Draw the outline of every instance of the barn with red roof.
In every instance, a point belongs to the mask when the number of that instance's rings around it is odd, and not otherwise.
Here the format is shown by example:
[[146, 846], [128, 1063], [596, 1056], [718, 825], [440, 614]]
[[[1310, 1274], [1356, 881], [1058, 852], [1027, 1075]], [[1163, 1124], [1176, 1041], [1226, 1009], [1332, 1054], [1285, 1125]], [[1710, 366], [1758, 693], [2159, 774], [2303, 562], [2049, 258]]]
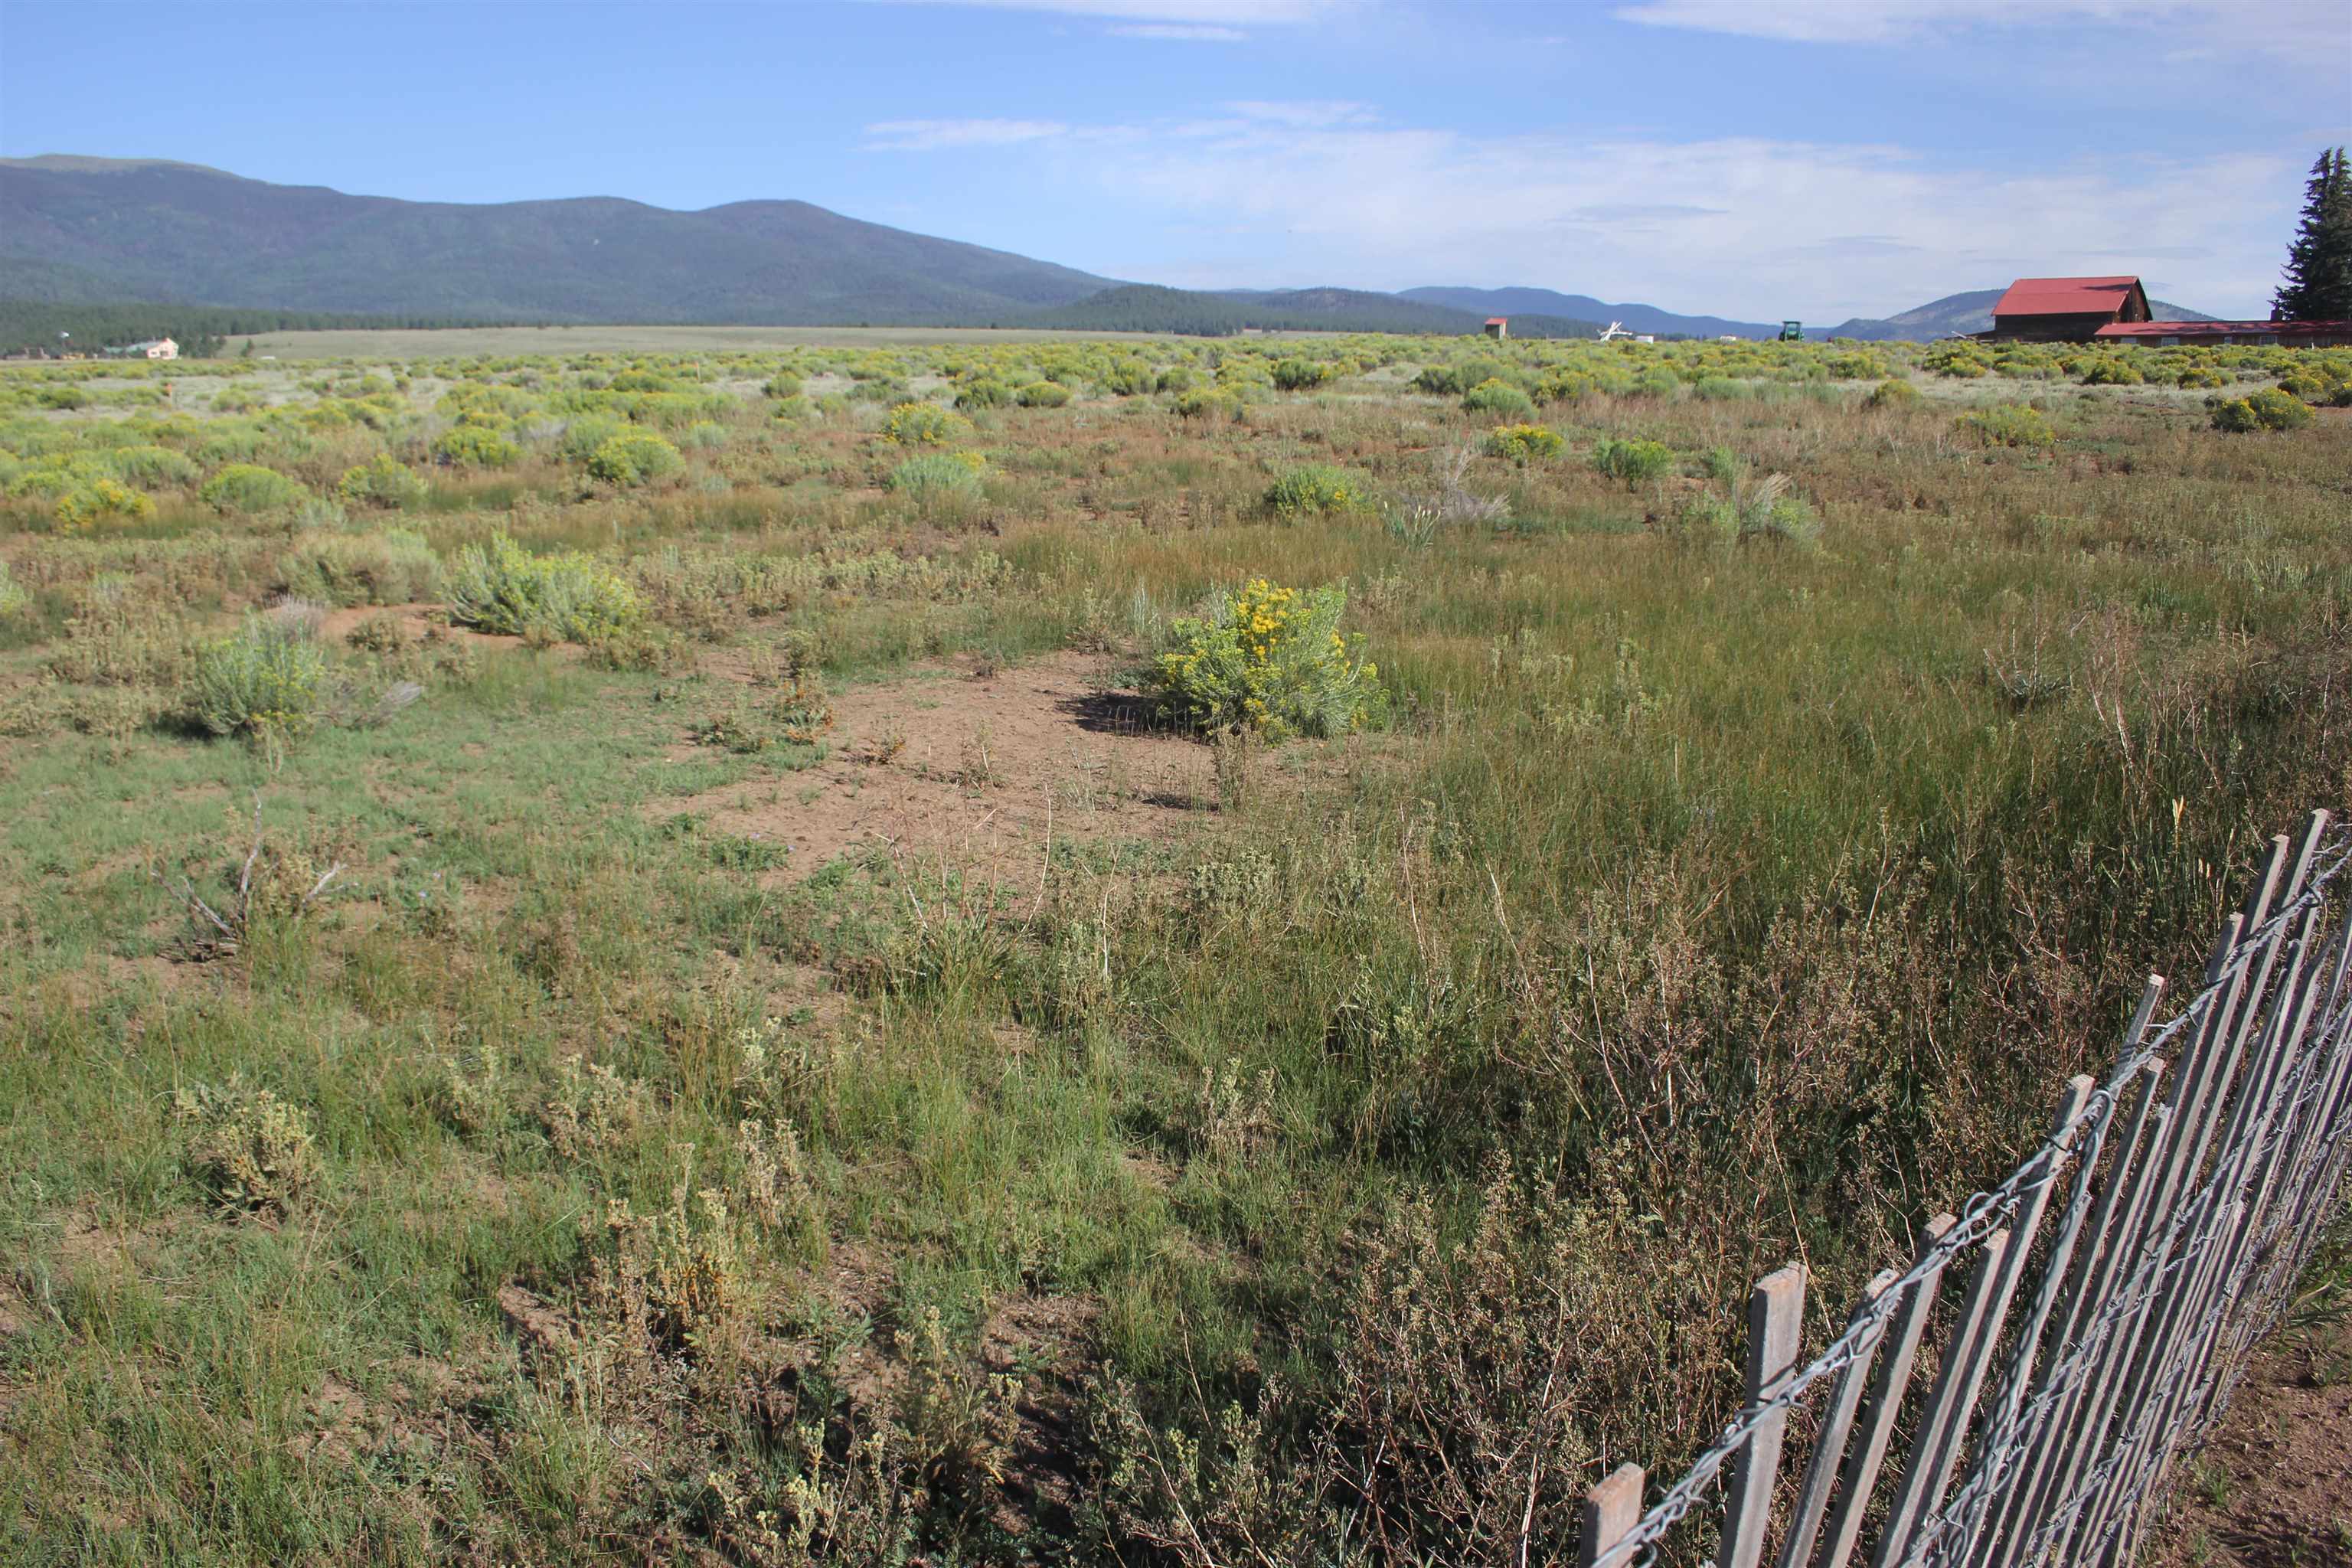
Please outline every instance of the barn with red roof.
[[2087, 342], [2105, 327], [2149, 321], [2152, 313], [2147, 294], [2137, 276], [2017, 279], [1992, 307], [1993, 327], [1988, 336], [1994, 339], [2048, 342]]

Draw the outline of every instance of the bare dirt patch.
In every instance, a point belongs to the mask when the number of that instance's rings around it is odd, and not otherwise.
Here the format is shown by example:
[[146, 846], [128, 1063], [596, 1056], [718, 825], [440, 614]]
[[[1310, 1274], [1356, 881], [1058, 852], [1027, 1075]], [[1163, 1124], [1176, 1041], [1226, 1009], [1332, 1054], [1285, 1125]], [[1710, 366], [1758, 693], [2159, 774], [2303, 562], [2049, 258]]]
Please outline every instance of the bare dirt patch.
[[[798, 881], [839, 858], [874, 851], [941, 856], [959, 863], [1011, 866], [1045, 854], [1049, 839], [1171, 839], [1217, 799], [1212, 752], [1196, 740], [1147, 725], [1138, 699], [1110, 687], [1118, 661], [1103, 656], [1060, 652], [1020, 666], [983, 671], [949, 667], [925, 669], [900, 680], [839, 694], [827, 760], [806, 770], [761, 778], [688, 798], [683, 808], [704, 815], [712, 831], [786, 845], [792, 856], [782, 879]], [[681, 809], [675, 798], [651, 808], [661, 815]]]
[[2277, 1338], [2257, 1352], [2221, 1424], [2202, 1450], [2176, 1470], [2174, 1495], [2145, 1561], [2149, 1568], [2293, 1568], [2352, 1563], [2352, 1318]]

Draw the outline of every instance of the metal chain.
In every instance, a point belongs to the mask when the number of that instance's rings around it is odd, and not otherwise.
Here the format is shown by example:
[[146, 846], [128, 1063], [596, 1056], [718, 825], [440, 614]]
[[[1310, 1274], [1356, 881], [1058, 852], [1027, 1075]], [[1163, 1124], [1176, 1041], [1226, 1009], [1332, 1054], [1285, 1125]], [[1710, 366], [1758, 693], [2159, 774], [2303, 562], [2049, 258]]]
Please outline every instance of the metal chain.
[[[1738, 1412], [1717, 1437], [1626, 1533], [1593, 1559], [1594, 1568], [1655, 1568], [1658, 1545], [1703, 1498], [1721, 1471], [1766, 1423], [1791, 1410], [1817, 1386], [1875, 1351], [1883, 1330], [1909, 1293], [1992, 1233], [2025, 1197], [2055, 1181], [2086, 1126], [2104, 1130], [2135, 1075], [2193, 1025], [2202, 1024], [2222, 992], [2243, 975], [2251, 961], [2289, 922], [2325, 902], [2329, 886], [2352, 860], [2352, 833], [2339, 828], [2300, 892], [2238, 938], [2205, 985], [2174, 1018], [2143, 1037], [2064, 1124], [2054, 1130], [1998, 1185], [1971, 1196], [1953, 1226], [1926, 1248], [1895, 1281], [1856, 1311], [1845, 1330], [1813, 1360]], [[2137, 1310], [2192, 1257], [2173, 1245], [2212, 1209], [2216, 1181], [2210, 1178], [2179, 1205], [2158, 1246], [2144, 1248], [2140, 1265], [2102, 1307], [2073, 1351], [2054, 1364], [2042, 1390], [2020, 1414], [2011, 1432], [2032, 1432], [2035, 1419], [2089, 1374], [2093, 1351], [2126, 1311]], [[1990, 1471], [1980, 1456], [1974, 1479], [1935, 1516], [1927, 1545], [1943, 1538], [1961, 1510], [1990, 1493], [2027, 1445], [2021, 1438], [2003, 1446], [2001, 1466]], [[2266, 1158], [2296, 1118], [2276, 1120], [2262, 1151]], [[2092, 1473], [2105, 1477], [2126, 1450], [2121, 1447]], [[2338, 1007], [2327, 1022], [2340, 1027], [2348, 1007]], [[2069, 1507], [2081, 1507], [2079, 1487]]]

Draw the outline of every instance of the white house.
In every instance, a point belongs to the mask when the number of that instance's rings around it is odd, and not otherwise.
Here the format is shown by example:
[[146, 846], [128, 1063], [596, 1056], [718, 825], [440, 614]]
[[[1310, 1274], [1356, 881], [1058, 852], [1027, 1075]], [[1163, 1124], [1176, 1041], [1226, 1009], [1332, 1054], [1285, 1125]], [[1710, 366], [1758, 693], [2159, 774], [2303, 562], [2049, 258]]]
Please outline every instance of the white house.
[[175, 340], [165, 338], [132, 343], [117, 352], [127, 357], [142, 357], [151, 360], [173, 360], [178, 357], [179, 350]]

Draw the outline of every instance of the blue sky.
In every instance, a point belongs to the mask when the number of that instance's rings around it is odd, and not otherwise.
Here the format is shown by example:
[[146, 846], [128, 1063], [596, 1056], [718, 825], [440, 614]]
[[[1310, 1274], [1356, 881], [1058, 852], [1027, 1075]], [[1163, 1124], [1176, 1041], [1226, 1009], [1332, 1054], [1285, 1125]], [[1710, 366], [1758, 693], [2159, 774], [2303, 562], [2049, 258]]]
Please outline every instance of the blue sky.
[[685, 209], [755, 197], [798, 197], [857, 216], [1017, 251], [1115, 277], [1192, 286], [1532, 285], [1759, 320], [1877, 315], [2026, 272], [2140, 272], [2158, 297], [2217, 313], [2263, 313], [2318, 148], [2352, 139], [2352, 0], [1599, 0], [1590, 5], [1377, 3], [1373, 0], [931, 0], [853, 4], [240, 4], [0, 0], [0, 156], [57, 152], [184, 159], [260, 179], [416, 199], [475, 202], [606, 194]]

